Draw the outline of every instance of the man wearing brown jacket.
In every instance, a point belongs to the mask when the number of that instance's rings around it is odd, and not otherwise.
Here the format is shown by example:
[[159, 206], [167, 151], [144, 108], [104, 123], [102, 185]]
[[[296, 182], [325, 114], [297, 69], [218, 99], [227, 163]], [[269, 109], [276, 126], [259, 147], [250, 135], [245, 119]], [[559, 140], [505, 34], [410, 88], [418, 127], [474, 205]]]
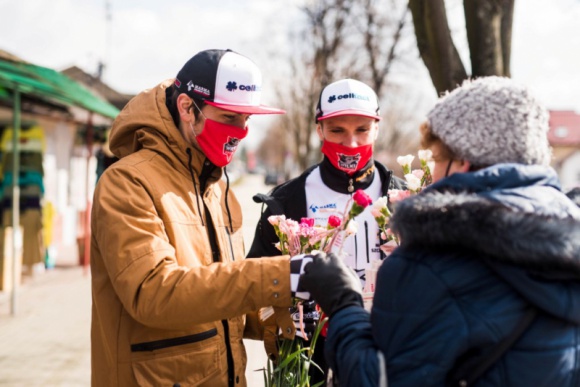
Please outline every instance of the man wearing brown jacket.
[[[245, 260], [242, 232], [242, 218], [240, 205], [222, 176], [239, 142], [247, 133], [249, 116], [253, 114], [277, 114], [283, 111], [260, 105], [261, 75], [255, 64], [245, 57], [229, 50], [207, 50], [197, 54], [186, 63], [176, 77], [141, 93], [129, 102], [114, 122], [110, 137], [110, 149], [120, 160], [105, 171], [96, 188], [92, 213], [91, 267], [92, 275], [92, 385], [97, 386], [245, 386], [246, 356], [242, 337], [261, 338], [259, 325], [245, 315], [269, 305], [287, 310], [291, 303], [291, 271], [288, 256]], [[289, 315], [275, 318], [284, 332], [293, 332], [293, 324]]]

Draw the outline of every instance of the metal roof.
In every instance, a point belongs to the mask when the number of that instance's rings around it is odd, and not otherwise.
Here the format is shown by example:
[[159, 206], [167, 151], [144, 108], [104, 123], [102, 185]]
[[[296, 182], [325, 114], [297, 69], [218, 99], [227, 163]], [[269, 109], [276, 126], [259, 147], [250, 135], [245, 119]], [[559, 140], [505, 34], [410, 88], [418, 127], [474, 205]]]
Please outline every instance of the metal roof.
[[29, 95], [51, 102], [56, 102], [71, 106], [76, 106], [113, 119], [119, 114], [119, 109], [103, 99], [97, 96], [79, 83], [52, 69], [23, 62], [16, 62], [0, 58], [0, 99], [7, 100], [12, 100], [12, 91], [17, 88], [22, 94]]

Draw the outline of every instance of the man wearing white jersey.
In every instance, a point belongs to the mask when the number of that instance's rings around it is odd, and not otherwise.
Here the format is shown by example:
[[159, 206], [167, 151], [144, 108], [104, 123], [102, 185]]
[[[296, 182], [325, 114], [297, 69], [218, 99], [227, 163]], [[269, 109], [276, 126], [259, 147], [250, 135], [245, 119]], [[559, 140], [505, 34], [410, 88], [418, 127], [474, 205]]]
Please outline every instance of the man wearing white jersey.
[[[275, 256], [280, 253], [274, 245], [278, 239], [272, 226], [268, 221], [268, 216], [284, 214], [288, 218], [300, 221], [302, 217], [314, 218], [317, 225], [326, 226], [330, 215], [342, 216], [348, 202], [356, 190], [362, 189], [374, 200], [387, 195], [388, 189], [403, 189], [404, 183], [382, 164], [373, 159], [373, 147], [379, 133], [380, 110], [377, 95], [370, 87], [359, 81], [351, 79], [343, 79], [330, 84], [322, 90], [316, 110], [317, 133], [322, 143], [323, 161], [309, 168], [298, 177], [275, 187], [269, 195], [257, 194], [253, 200], [267, 205], [257, 226], [254, 240], [247, 257]], [[372, 260], [380, 260], [385, 258], [379, 247], [381, 243], [378, 226], [371, 213], [371, 208], [367, 207], [356, 219], [358, 230], [356, 234], [346, 239], [343, 245], [344, 259], [347, 265], [356, 271], [364, 285], [364, 269], [370, 267]], [[315, 363], [324, 366], [323, 351], [318, 344], [315, 353]], [[311, 383], [316, 383], [318, 376], [314, 374]], [[323, 345], [324, 340], [317, 341]]]

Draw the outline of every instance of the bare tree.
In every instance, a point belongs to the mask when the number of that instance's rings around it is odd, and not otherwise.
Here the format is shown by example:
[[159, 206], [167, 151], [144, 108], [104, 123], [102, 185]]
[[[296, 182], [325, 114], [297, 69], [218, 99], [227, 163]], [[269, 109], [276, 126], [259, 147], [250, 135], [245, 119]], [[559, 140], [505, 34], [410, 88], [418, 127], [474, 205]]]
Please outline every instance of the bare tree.
[[[514, 0], [463, 0], [467, 34], [469, 45], [472, 77], [491, 75], [510, 76], [511, 35], [512, 27]], [[419, 52], [430, 74], [433, 83], [438, 93], [453, 89], [469, 76], [462, 62], [457, 49], [451, 37], [444, 0], [409, 0], [409, 6], [412, 13]]]
[[375, 90], [381, 102], [382, 118], [380, 135], [375, 144], [375, 158], [384, 163], [390, 168], [397, 170], [397, 165], [395, 160], [397, 155], [413, 152], [417, 145], [416, 125], [418, 120], [416, 116], [416, 101], [402, 88], [398, 85], [389, 81], [389, 76], [398, 63], [409, 62], [416, 57], [415, 41], [407, 38], [412, 35], [409, 9], [406, 1], [392, 0], [360, 0], [361, 14], [356, 20], [361, 20], [358, 28], [363, 39], [365, 52], [368, 60], [364, 62], [358, 78], [367, 83]]
[[[399, 49], [405, 26], [410, 24], [410, 17], [405, 0], [313, 0], [300, 9], [304, 19], [303, 29], [294, 40], [294, 48], [287, 62], [290, 68], [291, 83], [282, 85], [278, 93], [279, 103], [288, 113], [276, 121], [277, 133], [285, 139], [280, 146], [279, 153], [290, 153], [297, 164], [297, 170], [302, 171], [309, 165], [319, 160], [320, 156], [315, 134], [315, 108], [322, 87], [336, 80], [349, 77], [358, 79], [370, 85], [380, 97], [386, 93], [389, 86], [387, 80], [395, 62], [399, 59]], [[273, 147], [272, 143], [265, 139], [260, 146]], [[278, 161], [278, 167], [282, 168], [283, 161]], [[401, 125], [393, 125], [392, 129], [396, 130]]]
[[[405, 25], [407, 25], [408, 7], [403, 7], [400, 17], [394, 17], [392, 12], [398, 10], [397, 4], [402, 2], [392, 1], [388, 4], [384, 4], [379, 0], [361, 0], [362, 9], [361, 22], [359, 29], [364, 41], [364, 48], [369, 61], [365, 63], [366, 70], [370, 73], [369, 84], [378, 95], [382, 95], [386, 84], [387, 78], [393, 66], [397, 59], [397, 52]], [[382, 8], [386, 5], [390, 5], [390, 12], [385, 12]]]
[[[288, 60], [292, 82], [281, 86], [277, 93], [281, 107], [285, 109], [287, 114], [279, 118], [276, 123], [280, 135], [284, 135], [284, 149], [279, 150], [285, 154], [289, 151], [296, 163], [299, 170], [305, 169], [312, 160], [313, 148], [312, 138], [315, 125], [315, 114], [314, 110], [322, 86], [332, 81], [344, 62], [339, 59], [339, 55], [346, 40], [345, 33], [354, 0], [322, 0], [313, 2], [301, 8], [305, 20], [304, 29], [292, 39], [295, 49], [291, 50], [291, 55]], [[261, 146], [269, 146], [273, 145], [265, 140]], [[279, 161], [278, 169], [282, 168], [283, 161]]]

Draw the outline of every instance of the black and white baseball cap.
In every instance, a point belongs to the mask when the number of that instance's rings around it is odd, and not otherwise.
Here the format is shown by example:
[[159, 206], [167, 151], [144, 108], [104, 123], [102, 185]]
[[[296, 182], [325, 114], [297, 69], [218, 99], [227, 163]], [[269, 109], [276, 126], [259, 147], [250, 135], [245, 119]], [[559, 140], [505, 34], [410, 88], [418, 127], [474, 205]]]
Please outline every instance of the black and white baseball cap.
[[226, 110], [244, 114], [284, 114], [284, 110], [260, 105], [262, 84], [262, 78], [260, 70], [250, 59], [230, 50], [206, 50], [198, 53], [189, 60], [178, 73], [174, 83], [177, 89], [193, 98], [198, 98], [210, 105]]
[[351, 79], [343, 79], [330, 84], [323, 89], [320, 95], [316, 111], [316, 122], [333, 117], [348, 115], [354, 115], [372, 118], [379, 120], [381, 119], [377, 95], [369, 86], [359, 81]]

